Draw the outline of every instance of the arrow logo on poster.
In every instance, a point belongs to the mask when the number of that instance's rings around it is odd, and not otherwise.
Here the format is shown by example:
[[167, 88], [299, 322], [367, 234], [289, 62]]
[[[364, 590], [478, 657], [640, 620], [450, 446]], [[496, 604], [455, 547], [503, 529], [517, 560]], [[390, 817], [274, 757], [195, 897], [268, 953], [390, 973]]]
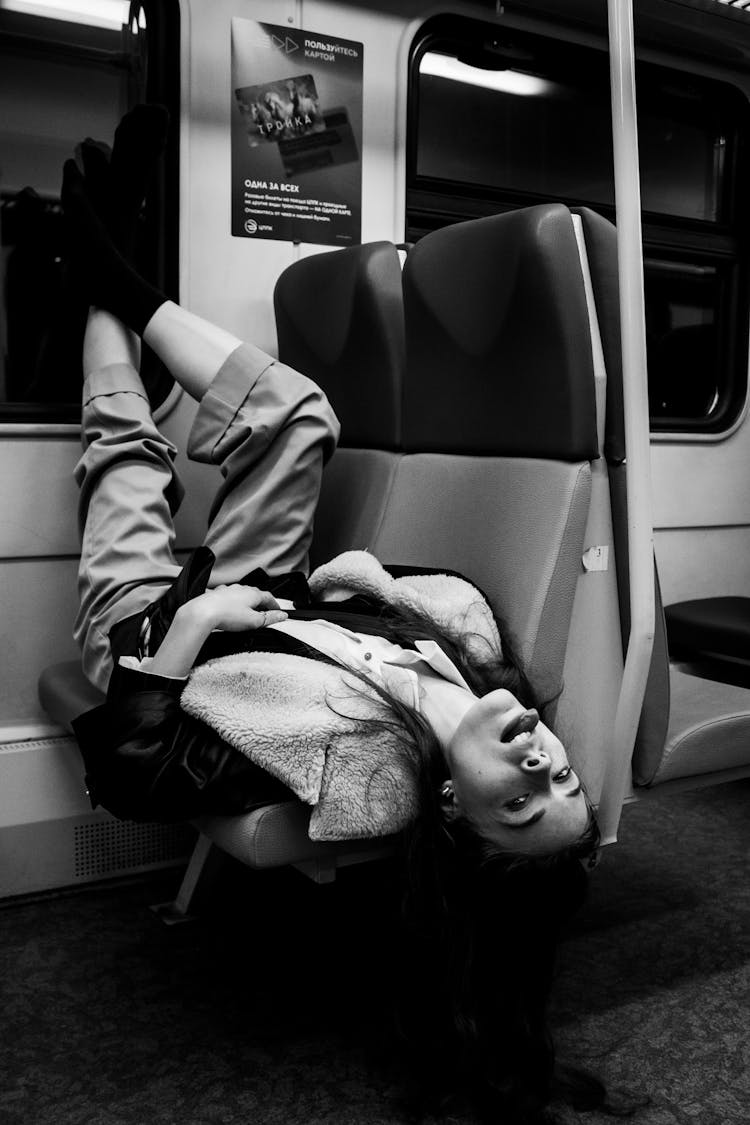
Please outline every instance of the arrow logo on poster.
[[273, 45], [279, 49], [283, 50], [288, 54], [299, 49], [299, 45], [287, 36], [284, 41], [275, 35], [272, 36]]

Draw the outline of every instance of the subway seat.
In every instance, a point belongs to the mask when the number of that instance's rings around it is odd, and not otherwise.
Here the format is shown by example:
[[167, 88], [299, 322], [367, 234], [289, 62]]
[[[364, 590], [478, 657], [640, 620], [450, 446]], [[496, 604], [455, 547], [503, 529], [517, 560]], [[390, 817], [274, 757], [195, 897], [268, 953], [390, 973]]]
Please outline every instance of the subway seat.
[[[591, 463], [599, 454], [589, 326], [582, 272], [570, 213], [562, 205], [545, 205], [447, 228], [426, 236], [409, 254], [402, 275], [397, 250], [389, 243], [377, 243], [304, 258], [280, 275], [275, 294], [280, 359], [315, 379], [327, 393], [342, 423], [341, 444], [325, 471], [312, 552], [313, 564], [346, 549], [368, 549], [385, 563], [457, 569], [483, 589], [525, 663], [531, 680], [545, 699], [554, 700], [561, 690], [571, 615], [580, 575], [591, 490]], [[393, 843], [386, 839], [320, 845], [307, 838], [308, 808], [294, 800], [237, 816], [202, 816], [196, 823], [205, 836], [245, 863], [261, 868], [293, 863], [324, 879], [338, 866], [381, 854]], [[39, 691], [47, 712], [65, 725], [93, 700], [80, 672], [57, 666], [44, 672]]]
[[[596, 415], [585, 297], [570, 216], [564, 207], [545, 206], [439, 231], [424, 238], [407, 258], [402, 277], [395, 247], [382, 243], [307, 257], [280, 275], [275, 294], [280, 359], [315, 379], [328, 395], [342, 423], [341, 444], [325, 472], [312, 552], [313, 564], [346, 549], [367, 549], [385, 563], [458, 569], [483, 589], [511, 633], [534, 682], [546, 699], [560, 691], [570, 615], [579, 574], [590, 492], [590, 459], [597, 456]], [[295, 803], [236, 817], [204, 817], [201, 829], [230, 854], [257, 867], [300, 861], [298, 845], [307, 846], [305, 861], [325, 862], [318, 846], [303, 838], [309, 812]], [[327, 845], [328, 860], [336, 865], [366, 857], [367, 845]]]
[[706, 661], [717, 674], [716, 678], [721, 679], [726, 675], [730, 684], [736, 675], [743, 674], [746, 682], [750, 671], [750, 597], [736, 596], [722, 596], [682, 601], [665, 607], [665, 619], [670, 652], [676, 659], [686, 661]]
[[[732, 603], [745, 599], [715, 599], [701, 611], [698, 603], [683, 603], [663, 610], [655, 562], [655, 638], [644, 703], [632, 761], [633, 780], [636, 787], [686, 788], [692, 785], [717, 783], [750, 774], [750, 689], [701, 677], [669, 660], [673, 639], [689, 642], [693, 658], [705, 644], [715, 644]], [[607, 374], [607, 413], [605, 449], [610, 485], [623, 642], [626, 647], [630, 619], [627, 552], [626, 454], [624, 438], [616, 241], [615, 227], [592, 211], [580, 209]], [[749, 652], [750, 618], [746, 609], [740, 623], [723, 633], [726, 639], [719, 653]]]
[[[750, 596], [720, 596], [682, 601], [665, 607], [665, 621], [670, 655], [673, 659], [703, 667], [707, 675], [714, 679], [747, 686], [750, 681]], [[692, 373], [700, 373], [714, 362], [717, 346], [715, 325], [681, 326], [668, 333], [660, 343], [657, 357], [663, 373], [657, 393], [672, 409], [677, 393], [683, 407], [690, 413], [701, 414], [710, 406], [699, 379], [691, 379]], [[686, 394], [693, 397], [686, 402]]]
[[[342, 426], [339, 447], [324, 471], [310, 554], [311, 568], [348, 549], [367, 546], [384, 513], [391, 487], [400, 441], [404, 354], [404, 325], [400, 259], [393, 243], [380, 242], [302, 258], [280, 275], [273, 294], [280, 360], [309, 376], [327, 393]], [[312, 842], [307, 834], [311, 808], [297, 801], [269, 805], [239, 816], [203, 816], [195, 825], [220, 848], [249, 866], [264, 868], [295, 864], [320, 881], [330, 880], [338, 867], [382, 856], [392, 849], [392, 841]]]
[[330, 253], [317, 254], [300, 260], [280, 275], [273, 294], [280, 359], [321, 386], [336, 410], [341, 426], [340, 445], [325, 470], [311, 550], [311, 569], [347, 549], [367, 546], [384, 513], [401, 444], [405, 349], [401, 265], [397, 250], [392, 243], [378, 242]]

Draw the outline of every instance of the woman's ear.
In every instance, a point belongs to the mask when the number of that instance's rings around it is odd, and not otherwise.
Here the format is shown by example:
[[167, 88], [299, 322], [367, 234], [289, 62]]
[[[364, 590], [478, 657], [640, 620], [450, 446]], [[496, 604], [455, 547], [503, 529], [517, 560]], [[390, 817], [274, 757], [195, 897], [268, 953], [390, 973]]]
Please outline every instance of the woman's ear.
[[452, 820], [457, 816], [458, 812], [454, 788], [452, 780], [448, 779], [440, 785], [439, 795], [441, 811], [446, 820]]

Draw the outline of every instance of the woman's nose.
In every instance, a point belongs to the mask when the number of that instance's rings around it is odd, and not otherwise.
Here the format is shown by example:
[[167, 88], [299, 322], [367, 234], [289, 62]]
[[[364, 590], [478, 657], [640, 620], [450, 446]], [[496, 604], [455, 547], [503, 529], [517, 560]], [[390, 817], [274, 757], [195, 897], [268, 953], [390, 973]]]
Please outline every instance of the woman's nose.
[[525, 755], [521, 763], [521, 767], [525, 772], [537, 774], [550, 771], [551, 765], [550, 760], [546, 752], [539, 750], [529, 750]]

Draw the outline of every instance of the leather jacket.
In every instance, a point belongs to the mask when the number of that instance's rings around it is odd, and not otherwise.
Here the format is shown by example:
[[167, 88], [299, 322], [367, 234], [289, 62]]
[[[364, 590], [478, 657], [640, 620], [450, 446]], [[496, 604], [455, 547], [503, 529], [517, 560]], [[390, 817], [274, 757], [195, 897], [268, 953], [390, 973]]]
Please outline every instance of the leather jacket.
[[[185, 682], [119, 666], [120, 655], [144, 656], [157, 651], [179, 606], [205, 591], [215, 558], [209, 548], [201, 547], [194, 552], [169, 590], [147, 608], [117, 624], [109, 634], [114, 667], [105, 703], [77, 718], [72, 725], [85, 763], [87, 784], [93, 807], [101, 805], [120, 818], [141, 821], [181, 821], [208, 813], [236, 814], [274, 802], [296, 799], [290, 790], [220, 738], [208, 725], [182, 711], [179, 701]], [[356, 631], [379, 633], [377, 620], [385, 605], [361, 594], [342, 602], [314, 602], [304, 576], [299, 572], [273, 577], [256, 568], [241, 581], [294, 601], [296, 608], [289, 616], [307, 619], [324, 617]], [[212, 634], [197, 657], [196, 665], [218, 656], [249, 651], [283, 652], [326, 660], [325, 656], [278, 630], [262, 629], [248, 632]], [[140, 640], [145, 617], [150, 620], [149, 651], [143, 653]], [[420, 572], [420, 568], [389, 567], [391, 575]]]

